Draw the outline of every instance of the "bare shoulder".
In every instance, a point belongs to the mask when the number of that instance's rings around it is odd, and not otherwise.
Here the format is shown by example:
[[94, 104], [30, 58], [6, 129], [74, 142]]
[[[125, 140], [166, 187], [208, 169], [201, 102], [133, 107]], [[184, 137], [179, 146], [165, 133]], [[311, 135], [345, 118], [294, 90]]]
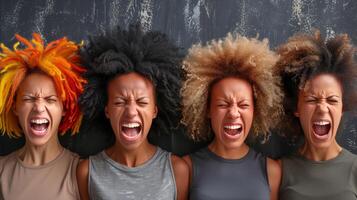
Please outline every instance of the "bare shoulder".
[[171, 155], [171, 158], [172, 166], [175, 172], [182, 173], [188, 173], [188, 171], [189, 169], [187, 164], [186, 161], [178, 156], [174, 155]]
[[183, 159], [186, 163], [188, 167], [189, 171], [189, 175], [190, 183], [192, 182], [192, 170], [193, 172], [192, 160], [190, 156], [189, 155], [185, 155], [184, 157], [183, 155]]
[[268, 179], [271, 192], [270, 197], [270, 199], [275, 200], [279, 199], [278, 198], [278, 193], [280, 185], [282, 173], [281, 168], [281, 162], [279, 161], [268, 158], [267, 159], [267, 167]]
[[267, 158], [267, 162], [268, 174], [269, 172], [276, 173], [281, 173], [281, 169], [282, 163], [281, 165], [281, 160], [276, 160], [269, 158]]
[[78, 165], [77, 168], [77, 177], [87, 177], [89, 173], [89, 160], [87, 159], [82, 159], [84, 160], [80, 160]]
[[82, 200], [87, 200], [89, 199], [88, 186], [89, 167], [89, 160], [87, 159], [85, 159], [80, 161], [77, 167], [77, 174], [76, 172], [77, 178], [77, 182], [80, 196]]
[[282, 175], [282, 171], [281, 162], [280, 160], [275, 160], [268, 158], [267, 159], [267, 170], [269, 181], [270, 184], [274, 184], [275, 181], [275, 184], [279, 184], [280, 186], [280, 180]]
[[184, 200], [188, 199], [189, 178], [189, 168], [186, 162], [181, 158], [175, 155], [171, 155], [171, 160], [175, 178], [177, 193], [177, 200]]
[[191, 170], [192, 168], [192, 161], [190, 156], [188, 155], [183, 156], [182, 158], [186, 163]]

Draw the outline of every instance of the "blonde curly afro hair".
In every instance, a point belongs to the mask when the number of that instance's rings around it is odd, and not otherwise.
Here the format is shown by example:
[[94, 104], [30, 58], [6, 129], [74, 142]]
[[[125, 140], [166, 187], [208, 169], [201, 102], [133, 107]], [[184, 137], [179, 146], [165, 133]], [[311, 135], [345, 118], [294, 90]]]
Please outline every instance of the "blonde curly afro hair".
[[182, 123], [187, 126], [190, 138], [196, 141], [209, 140], [212, 136], [209, 119], [206, 117], [208, 109], [210, 96], [210, 91], [213, 85], [223, 78], [235, 76], [246, 80], [251, 84], [253, 89], [255, 110], [252, 129], [253, 136], [267, 136], [269, 131], [276, 123], [282, 112], [281, 103], [282, 97], [282, 93], [279, 86], [280, 80], [278, 76], [274, 75], [273, 68], [278, 58], [276, 54], [270, 50], [267, 39], [260, 41], [254, 38], [250, 39], [242, 36], [229, 34], [224, 39], [211, 41], [206, 46], [196, 45], [192, 47], [183, 62], [183, 68], [186, 76], [181, 90], [183, 111], [183, 116]]
[[285, 113], [284, 120], [279, 126], [283, 131], [282, 135], [291, 136], [297, 136], [303, 134], [302, 129], [298, 118], [293, 115], [296, 110], [299, 90], [303, 89], [306, 83], [318, 74], [326, 73], [334, 75], [341, 83], [343, 94], [343, 105], [344, 111], [350, 111], [355, 114], [357, 109], [357, 64], [354, 59], [355, 47], [351, 44], [350, 39], [347, 34], [341, 34], [327, 40], [322, 37], [319, 31], [315, 31], [314, 34], [299, 33], [289, 38], [287, 42], [279, 47], [277, 52], [280, 56], [275, 68], [282, 78], [284, 95], [284, 107]]

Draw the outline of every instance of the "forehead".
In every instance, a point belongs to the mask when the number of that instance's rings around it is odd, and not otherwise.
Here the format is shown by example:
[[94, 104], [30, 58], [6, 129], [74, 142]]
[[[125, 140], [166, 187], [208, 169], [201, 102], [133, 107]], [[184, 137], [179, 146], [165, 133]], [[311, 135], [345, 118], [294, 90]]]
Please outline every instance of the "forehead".
[[306, 83], [303, 90], [306, 93], [313, 93], [313, 94], [322, 92], [327, 94], [334, 93], [342, 93], [342, 86], [340, 82], [334, 75], [330, 74], [321, 74], [314, 77], [308, 81]]
[[114, 93], [131, 92], [138, 93], [153, 93], [154, 86], [150, 80], [139, 74], [135, 73], [129, 73], [127, 74], [119, 75], [109, 82], [108, 88], [108, 92], [109, 94]]
[[56, 94], [56, 90], [54, 82], [51, 77], [45, 74], [38, 72], [34, 72], [29, 74], [28, 74], [21, 83], [18, 90], [19, 93], [36, 93], [34, 94], [42, 93], [46, 93]]
[[211, 93], [212, 93], [212, 98], [219, 97], [237, 97], [248, 98], [252, 98], [252, 87], [250, 83], [244, 79], [235, 77], [228, 77], [221, 80], [215, 84], [213, 85]]

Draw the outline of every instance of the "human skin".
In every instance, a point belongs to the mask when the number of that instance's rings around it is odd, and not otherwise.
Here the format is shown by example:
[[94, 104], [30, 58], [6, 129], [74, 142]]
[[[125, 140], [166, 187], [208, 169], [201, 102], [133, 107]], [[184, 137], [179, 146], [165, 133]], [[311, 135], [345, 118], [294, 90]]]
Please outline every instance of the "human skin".
[[336, 77], [331, 74], [320, 74], [310, 79], [305, 85], [303, 89], [299, 91], [298, 101], [295, 116], [299, 118], [301, 126], [303, 130], [305, 138], [305, 143], [303, 147], [300, 151], [306, 158], [317, 161], [328, 160], [337, 156], [342, 149], [337, 143], [336, 138], [337, 131], [341, 120], [343, 109], [342, 96], [343, 98], [341, 82]]
[[57, 94], [53, 79], [41, 72], [35, 72], [26, 76], [20, 85], [16, 95], [16, 99], [12, 109], [17, 117], [26, 139], [25, 146], [21, 149], [19, 154], [21, 160], [30, 165], [37, 166], [42, 165], [56, 158], [63, 149], [58, 140], [58, 130], [62, 117], [65, 114], [62, 103]]
[[[115, 144], [105, 151], [107, 155], [117, 162], [130, 167], [136, 167], [142, 165], [153, 156], [157, 148], [148, 142], [147, 136], [151, 127], [153, 119], [157, 116], [158, 110], [156, 104], [154, 86], [148, 79], [134, 72], [126, 74], [120, 75], [109, 82], [107, 91], [108, 93], [108, 101], [105, 110], [106, 117], [109, 119], [116, 138]], [[187, 164], [180, 157], [172, 155], [171, 160], [174, 172], [177, 190], [177, 199], [187, 199], [188, 189], [189, 173]], [[81, 197], [83, 199], [89, 199], [88, 190], [88, 173], [89, 163], [87, 159], [79, 164], [77, 171], [77, 176]]]
[[[239, 159], [245, 156], [249, 152], [249, 147], [244, 142], [248, 135], [253, 121], [254, 113], [254, 98], [251, 84], [244, 79], [237, 77], [227, 77], [215, 83], [211, 88], [209, 107], [207, 115], [211, 122], [211, 126], [215, 136], [214, 140], [209, 144], [208, 148], [216, 154], [226, 159]], [[271, 191], [270, 199], [277, 199], [281, 176], [281, 168], [279, 163], [271, 159], [267, 158], [267, 167], [269, 183]], [[189, 166], [190, 174], [192, 174], [192, 161], [189, 156], [185, 156], [184, 159]]]

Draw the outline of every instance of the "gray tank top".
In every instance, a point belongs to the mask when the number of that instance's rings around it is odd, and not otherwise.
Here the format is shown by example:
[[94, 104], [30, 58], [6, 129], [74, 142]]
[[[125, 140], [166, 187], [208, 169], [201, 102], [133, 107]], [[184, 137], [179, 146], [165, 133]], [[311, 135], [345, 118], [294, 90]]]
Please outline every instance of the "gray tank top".
[[225, 200], [237, 200], [241, 199], [248, 200], [270, 200], [270, 190], [267, 177], [266, 164], [266, 158], [252, 149], [250, 149], [246, 156], [240, 159], [225, 159], [211, 152], [207, 147], [191, 155], [193, 170], [192, 181], [190, 191], [190, 200], [214, 200], [218, 199]]
[[102, 199], [109, 200], [113, 199], [128, 200], [151, 200], [155, 199], [160, 200], [165, 200], [176, 199], [176, 186], [171, 161], [171, 153], [165, 151], [157, 147], [157, 151], [152, 158], [142, 165], [137, 167], [131, 168], [118, 163], [113, 160], [103, 151], [97, 155], [89, 157], [89, 195], [92, 200]]

